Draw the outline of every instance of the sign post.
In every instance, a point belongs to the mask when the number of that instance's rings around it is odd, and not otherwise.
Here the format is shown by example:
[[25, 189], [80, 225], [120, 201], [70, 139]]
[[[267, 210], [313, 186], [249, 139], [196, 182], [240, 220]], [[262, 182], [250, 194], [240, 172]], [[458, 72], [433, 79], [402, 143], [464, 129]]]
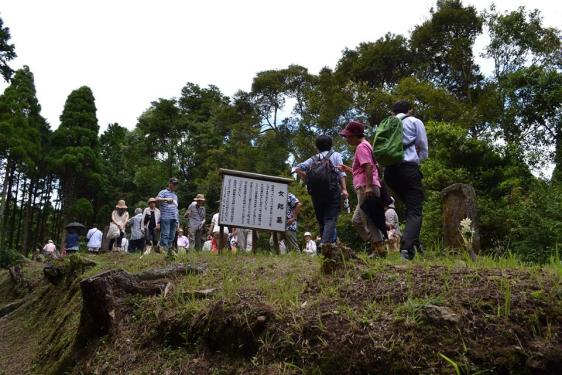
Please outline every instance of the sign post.
[[219, 225], [221, 229], [225, 226], [248, 229], [252, 229], [252, 251], [256, 253], [256, 230], [263, 230], [273, 232], [276, 253], [279, 253], [279, 244], [277, 240], [277, 232], [286, 232], [288, 185], [292, 183], [292, 179], [246, 172], [224, 169], [218, 170], [222, 178], [222, 183], [219, 213]]

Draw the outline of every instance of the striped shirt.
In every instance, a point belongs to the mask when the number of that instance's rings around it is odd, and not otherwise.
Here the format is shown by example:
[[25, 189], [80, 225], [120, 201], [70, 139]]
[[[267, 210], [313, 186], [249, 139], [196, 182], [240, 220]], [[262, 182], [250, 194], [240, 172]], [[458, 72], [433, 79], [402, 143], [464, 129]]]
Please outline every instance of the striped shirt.
[[170, 198], [173, 200], [171, 203], [165, 202], [160, 202], [160, 219], [166, 219], [164, 220], [174, 219], [179, 222], [178, 201], [177, 195], [173, 192], [166, 188], [158, 193], [158, 198], [166, 198], [164, 199]]

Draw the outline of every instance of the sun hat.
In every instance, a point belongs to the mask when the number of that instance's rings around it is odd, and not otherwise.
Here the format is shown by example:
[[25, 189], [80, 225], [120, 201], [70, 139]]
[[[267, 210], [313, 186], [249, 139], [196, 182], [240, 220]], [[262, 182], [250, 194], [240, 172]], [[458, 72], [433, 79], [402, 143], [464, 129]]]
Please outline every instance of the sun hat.
[[116, 208], [122, 208], [126, 209], [127, 207], [125, 201], [126, 200], [119, 200], [116, 206]]
[[53, 240], [47, 240], [49, 241], [47, 242], [52, 244], [53, 242]]
[[194, 197], [194, 201], [204, 201], [206, 200], [203, 194], [197, 194], [195, 198]]
[[339, 132], [340, 136], [346, 137], [351, 136], [363, 136], [365, 127], [364, 126], [361, 122], [357, 121], [350, 121], [343, 130]]
[[304, 235], [304, 237], [308, 236], [312, 237], [312, 234], [309, 232], [305, 232]]
[[153, 202], [155, 203], [158, 201], [154, 198], [149, 198], [148, 203], [149, 204]]

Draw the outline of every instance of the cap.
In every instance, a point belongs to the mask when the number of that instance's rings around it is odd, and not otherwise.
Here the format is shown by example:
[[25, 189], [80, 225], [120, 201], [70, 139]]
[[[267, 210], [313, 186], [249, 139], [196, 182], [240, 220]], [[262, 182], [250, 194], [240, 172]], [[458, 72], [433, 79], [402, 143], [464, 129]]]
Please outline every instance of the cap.
[[195, 198], [194, 197], [194, 201], [204, 201], [206, 200], [203, 194], [197, 194]]
[[179, 183], [179, 180], [177, 178], [173, 177], [172, 176], [169, 180], [169, 184], [170, 183], [175, 185]]
[[364, 134], [364, 124], [358, 121], [350, 121], [343, 130], [339, 132], [340, 135], [344, 137], [353, 136], [363, 136]]
[[312, 237], [312, 234], [309, 232], [305, 232], [304, 235], [304, 237], [308, 236]]

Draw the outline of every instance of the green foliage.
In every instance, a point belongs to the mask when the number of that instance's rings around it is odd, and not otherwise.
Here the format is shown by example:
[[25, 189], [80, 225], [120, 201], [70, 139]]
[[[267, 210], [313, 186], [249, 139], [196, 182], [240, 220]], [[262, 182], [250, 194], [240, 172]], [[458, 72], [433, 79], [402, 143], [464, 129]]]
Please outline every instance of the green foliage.
[[4, 268], [5, 269], [18, 265], [22, 264], [26, 259], [19, 253], [13, 250], [9, 249], [2, 249], [0, 252], [0, 269]]
[[8, 62], [12, 60], [17, 56], [15, 52], [15, 48], [14, 44], [11, 44], [10, 41], [11, 37], [9, 28], [4, 26], [2, 19], [0, 17], [0, 74], [3, 76], [4, 80], [9, 81], [14, 71], [8, 66]]

